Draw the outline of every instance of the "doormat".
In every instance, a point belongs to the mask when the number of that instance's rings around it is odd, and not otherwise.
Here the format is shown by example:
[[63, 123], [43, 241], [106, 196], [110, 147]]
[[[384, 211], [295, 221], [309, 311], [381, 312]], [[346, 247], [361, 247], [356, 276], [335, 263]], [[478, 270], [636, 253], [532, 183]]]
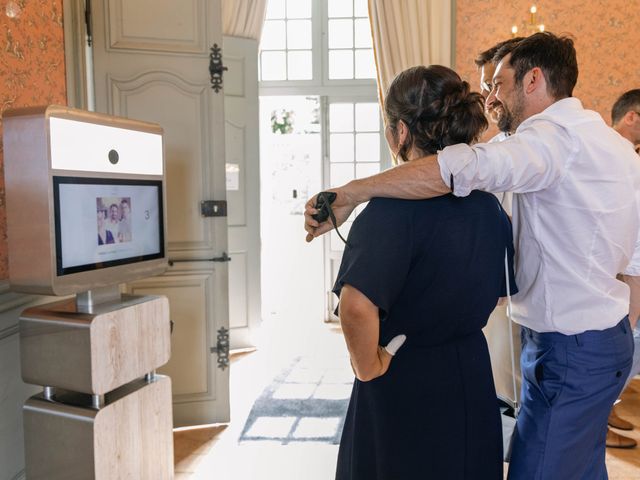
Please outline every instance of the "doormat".
[[253, 406], [239, 438], [239, 442], [267, 441], [284, 445], [292, 443], [309, 442], [339, 444], [343, 428], [354, 378], [352, 371], [348, 368], [335, 366], [319, 367], [305, 357], [297, 357], [292, 364], [275, 377], [271, 384], [267, 386]]

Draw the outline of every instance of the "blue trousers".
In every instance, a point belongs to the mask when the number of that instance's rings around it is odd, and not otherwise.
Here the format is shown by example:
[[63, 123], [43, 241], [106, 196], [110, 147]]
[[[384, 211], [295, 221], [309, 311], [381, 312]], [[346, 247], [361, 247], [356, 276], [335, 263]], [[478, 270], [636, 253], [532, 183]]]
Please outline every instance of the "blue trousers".
[[589, 331], [576, 335], [564, 335], [556, 332], [540, 333], [523, 327], [521, 363], [522, 375], [521, 408], [517, 422], [508, 476], [508, 480], [602, 480], [608, 478], [605, 463], [605, 443], [608, 415], [613, 404], [622, 390], [631, 368], [634, 348], [632, 333], [627, 316], [617, 326], [601, 331]]

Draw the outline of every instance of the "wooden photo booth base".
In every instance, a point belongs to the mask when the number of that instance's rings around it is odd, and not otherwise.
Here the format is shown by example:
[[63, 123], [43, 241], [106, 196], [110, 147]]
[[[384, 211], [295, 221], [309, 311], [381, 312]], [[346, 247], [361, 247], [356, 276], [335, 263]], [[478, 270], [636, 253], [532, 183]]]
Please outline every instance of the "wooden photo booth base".
[[157, 480], [174, 479], [171, 395], [171, 381], [169, 377], [156, 375], [149, 381], [137, 380], [106, 395], [104, 407], [97, 410], [90, 408], [91, 396], [61, 391], [54, 396], [54, 401], [48, 401], [40, 394], [29, 398], [23, 407], [25, 439], [26, 475], [29, 480], [109, 480], [120, 479]]

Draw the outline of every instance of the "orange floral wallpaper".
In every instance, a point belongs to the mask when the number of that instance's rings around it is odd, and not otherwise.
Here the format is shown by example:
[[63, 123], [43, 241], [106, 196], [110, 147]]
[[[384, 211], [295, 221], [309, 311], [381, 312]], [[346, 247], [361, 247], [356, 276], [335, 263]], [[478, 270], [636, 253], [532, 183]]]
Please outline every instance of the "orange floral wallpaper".
[[456, 0], [456, 70], [477, 89], [480, 80], [473, 61], [478, 53], [511, 36], [511, 25], [520, 25], [529, 19], [529, 9], [534, 4], [537, 8], [537, 20], [545, 25], [546, 30], [557, 34], [571, 33], [575, 42], [579, 67], [579, 76], [574, 95], [582, 101], [585, 108], [597, 110], [609, 124], [611, 106], [619, 95], [632, 88], [640, 88], [640, 58], [637, 53], [640, 48], [640, 0]]
[[[0, 115], [7, 109], [28, 106], [51, 104], [66, 104], [66, 91], [62, 10], [62, 0], [7, 0], [0, 3], [0, 29], [2, 33], [0, 40]], [[2, 126], [0, 118], [0, 280], [8, 279], [6, 224], [6, 216], [4, 196], [3, 150], [1, 137]]]

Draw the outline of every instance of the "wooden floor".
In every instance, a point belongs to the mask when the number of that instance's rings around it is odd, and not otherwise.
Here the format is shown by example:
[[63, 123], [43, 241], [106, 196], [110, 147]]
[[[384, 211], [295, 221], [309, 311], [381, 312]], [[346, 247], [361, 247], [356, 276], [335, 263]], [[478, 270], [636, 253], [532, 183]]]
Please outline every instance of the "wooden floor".
[[[632, 449], [619, 449], [607, 448], [607, 466], [610, 480], [636, 480], [640, 479], [640, 447], [636, 447]], [[622, 401], [616, 408], [620, 417], [631, 422], [636, 428], [632, 431], [625, 431], [617, 430], [615, 431], [625, 436], [634, 438], [640, 446], [640, 377], [636, 377], [623, 392]]]
[[[232, 360], [231, 383], [232, 420], [229, 425], [207, 426], [189, 429], [177, 429], [174, 433], [175, 463], [176, 479], [239, 480], [328, 480], [334, 477], [337, 450], [337, 446], [321, 443], [313, 444], [307, 443], [284, 445], [268, 442], [238, 443], [238, 439], [254, 400], [287, 361], [285, 349], [276, 347], [238, 356]], [[308, 341], [299, 343], [299, 348], [315, 352], [319, 363], [335, 355], [345, 355], [344, 343], [337, 329], [323, 326], [318, 331], [306, 332]], [[610, 480], [640, 480], [640, 447], [632, 449], [607, 449], [607, 466]], [[617, 408], [619, 415], [635, 425], [635, 431], [619, 433], [635, 438], [640, 444], [640, 377], [637, 377], [625, 391]]]

